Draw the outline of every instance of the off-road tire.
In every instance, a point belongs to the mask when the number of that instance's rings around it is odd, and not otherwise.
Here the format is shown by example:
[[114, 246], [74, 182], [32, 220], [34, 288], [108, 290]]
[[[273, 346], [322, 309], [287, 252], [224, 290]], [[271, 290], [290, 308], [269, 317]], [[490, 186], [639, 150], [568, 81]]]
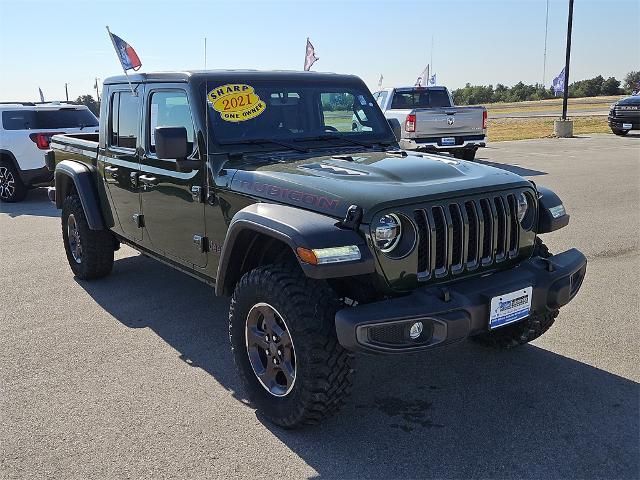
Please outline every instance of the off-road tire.
[[26, 197], [28, 189], [26, 185], [22, 181], [19, 173], [13, 164], [8, 161], [0, 161], [0, 202], [11, 203], [21, 202]]
[[620, 136], [624, 136], [628, 134], [629, 130], [613, 129], [612, 127], [612, 131], [615, 135]]
[[[72, 195], [65, 198], [62, 209], [62, 232], [65, 249], [69, 264], [74, 274], [79, 278], [86, 280], [94, 279], [106, 276], [112, 271], [114, 259], [114, 248], [116, 243], [112, 234], [109, 230], [91, 230], [88, 225], [80, 198], [76, 195]], [[72, 253], [69, 240], [68, 223], [70, 215], [74, 217], [82, 249], [80, 257], [81, 261], [77, 262]]]
[[[229, 336], [235, 363], [250, 400], [260, 413], [273, 423], [286, 428], [294, 428], [309, 424], [316, 424], [337, 412], [350, 392], [352, 381], [352, 355], [338, 343], [335, 332], [334, 315], [341, 305], [335, 293], [323, 282], [307, 278], [296, 265], [264, 265], [245, 274], [236, 286], [231, 302], [229, 314]], [[296, 364], [295, 382], [288, 394], [276, 397], [265, 388], [256, 376], [250, 362], [245, 338], [247, 317], [253, 306], [264, 302], [273, 307], [286, 323], [295, 348]]]
[[[527, 343], [543, 335], [553, 324], [559, 312], [558, 310], [552, 310], [541, 314], [533, 315], [522, 321], [488, 332], [486, 332], [470, 338], [475, 341], [486, 346], [505, 349], [513, 348]], [[548, 258], [552, 256], [547, 246], [538, 238], [536, 238], [533, 255]]]

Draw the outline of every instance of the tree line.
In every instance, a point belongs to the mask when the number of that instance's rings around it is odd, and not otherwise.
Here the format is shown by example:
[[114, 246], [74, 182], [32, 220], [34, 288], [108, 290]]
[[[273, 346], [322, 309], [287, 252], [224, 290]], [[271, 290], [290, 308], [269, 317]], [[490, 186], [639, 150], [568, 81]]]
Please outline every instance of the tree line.
[[[556, 97], [552, 89], [539, 84], [529, 85], [519, 82], [511, 87], [501, 84], [484, 86], [472, 85], [468, 83], [462, 88], [454, 90], [452, 94], [455, 104], [460, 105], [469, 105], [502, 102], [516, 102], [532, 100], [542, 100]], [[613, 95], [630, 94], [640, 90], [640, 71], [634, 71], [628, 73], [622, 82], [614, 77], [605, 78], [600, 75], [593, 78], [574, 82], [569, 85], [569, 96], [573, 98], [582, 97], [592, 97], [604, 95]]]
[[[512, 87], [508, 87], [502, 84], [483, 86], [472, 85], [468, 83], [462, 88], [453, 90], [452, 95], [456, 105], [473, 105], [486, 103], [507, 102], [517, 102], [531, 100], [542, 100], [556, 97], [552, 89], [548, 89], [539, 84], [527, 85], [522, 82], [519, 82]], [[592, 97], [604, 95], [613, 95], [630, 94], [640, 90], [640, 71], [632, 71], [627, 74], [622, 82], [613, 77], [605, 78], [600, 75], [593, 78], [574, 82], [569, 85], [569, 96], [573, 98], [582, 97]], [[82, 95], [77, 98], [75, 103], [85, 105], [98, 117], [100, 105], [91, 95]], [[343, 95], [335, 95], [325, 102], [325, 110], [341, 109], [343, 103], [347, 105], [349, 98]]]

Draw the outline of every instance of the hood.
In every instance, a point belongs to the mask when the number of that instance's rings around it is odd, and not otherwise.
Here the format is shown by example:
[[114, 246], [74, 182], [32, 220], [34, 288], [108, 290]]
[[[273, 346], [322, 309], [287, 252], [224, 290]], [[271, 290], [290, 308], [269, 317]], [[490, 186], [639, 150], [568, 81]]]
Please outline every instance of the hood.
[[292, 205], [330, 215], [337, 218], [343, 218], [349, 206], [354, 204], [363, 208], [365, 224], [378, 211], [395, 206], [420, 203], [445, 198], [452, 198], [474, 193], [500, 190], [532, 185], [528, 181], [519, 176], [504, 170], [477, 163], [452, 159], [443, 156], [415, 153], [404, 157], [384, 152], [368, 152], [344, 155], [318, 156], [286, 154], [281, 156], [274, 154], [257, 158], [248, 157], [247, 162], [238, 166], [230, 185], [232, 190], [271, 201]]

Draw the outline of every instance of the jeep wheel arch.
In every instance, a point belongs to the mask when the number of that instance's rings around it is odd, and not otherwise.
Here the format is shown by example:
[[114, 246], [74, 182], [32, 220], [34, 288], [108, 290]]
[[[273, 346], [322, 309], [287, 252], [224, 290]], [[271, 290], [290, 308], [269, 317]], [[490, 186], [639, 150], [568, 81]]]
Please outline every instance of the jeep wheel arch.
[[74, 187], [80, 199], [86, 216], [88, 225], [91, 230], [101, 230], [105, 228], [105, 224], [100, 207], [100, 203], [94, 180], [96, 173], [92, 168], [82, 163], [69, 160], [64, 160], [57, 164], [55, 171], [56, 207], [61, 210], [64, 200]]
[[[374, 259], [362, 236], [355, 231], [338, 227], [336, 219], [321, 214], [283, 205], [262, 203], [257, 203], [240, 210], [231, 221], [222, 250], [216, 280], [216, 295], [230, 295], [235, 285], [244, 273], [261, 264], [248, 259], [258, 250], [262, 252], [260, 256], [270, 261], [280, 252], [284, 258], [295, 259], [306, 276], [317, 279], [323, 279], [354, 276], [375, 272]], [[296, 252], [298, 247], [313, 249], [342, 246], [356, 245], [360, 248], [361, 259], [357, 261], [319, 265], [312, 265], [301, 261]], [[282, 249], [286, 246], [287, 250], [285, 255]]]

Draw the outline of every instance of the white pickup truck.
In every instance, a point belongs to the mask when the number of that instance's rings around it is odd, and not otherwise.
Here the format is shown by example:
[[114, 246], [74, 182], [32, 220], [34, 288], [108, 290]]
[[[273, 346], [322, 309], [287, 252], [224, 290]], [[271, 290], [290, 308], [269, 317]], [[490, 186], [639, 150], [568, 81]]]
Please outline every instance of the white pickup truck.
[[[373, 94], [387, 119], [395, 118], [400, 122], [401, 130], [400, 146], [404, 149], [437, 152], [451, 152], [457, 159], [474, 160], [477, 148], [486, 146], [487, 110], [483, 107], [455, 107], [446, 87], [437, 86], [435, 87], [408, 87], [384, 89]], [[357, 130], [360, 126], [355, 118], [353, 128]]]

